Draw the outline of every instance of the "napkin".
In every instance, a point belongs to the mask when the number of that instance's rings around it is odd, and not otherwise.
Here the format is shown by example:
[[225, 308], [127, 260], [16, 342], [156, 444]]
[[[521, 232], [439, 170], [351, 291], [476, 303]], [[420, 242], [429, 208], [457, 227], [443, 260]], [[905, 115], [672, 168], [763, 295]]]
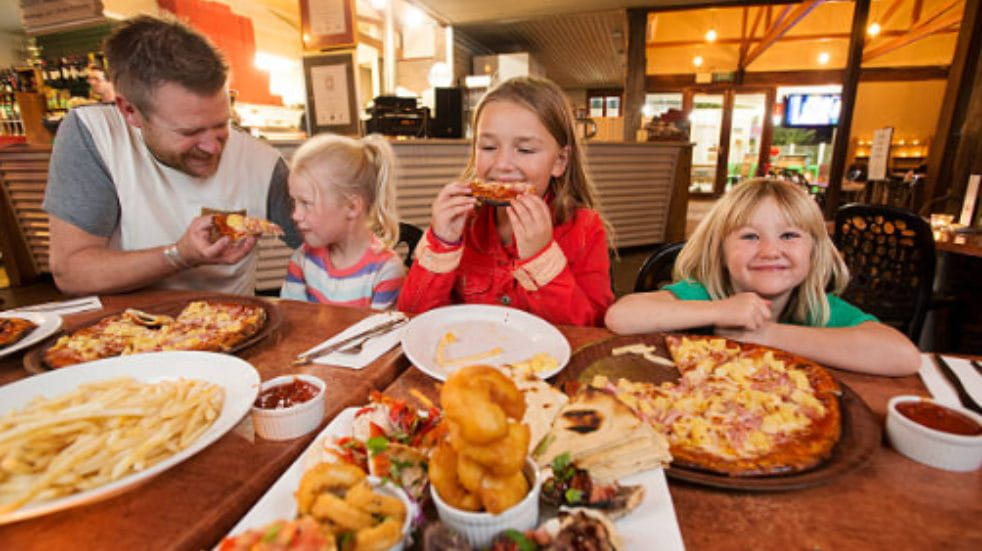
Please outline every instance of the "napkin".
[[[932, 359], [930, 354], [922, 354], [921, 368], [918, 373], [934, 399], [941, 404], [965, 407], [961, 403], [954, 388], [937, 368]], [[971, 397], [978, 403], [982, 404], [982, 375], [978, 374], [968, 360], [946, 356], [942, 357], [957, 376]]]
[[[363, 346], [361, 353], [357, 354], [348, 354], [336, 352], [314, 359], [313, 362], [319, 364], [345, 367], [353, 369], [362, 369], [399, 343], [407, 325], [402, 325], [391, 331], [369, 339]], [[404, 318], [404, 314], [400, 312], [384, 312], [367, 317], [327, 340], [311, 348], [307, 352], [332, 344], [393, 319]]]
[[76, 299], [38, 304], [19, 308], [12, 310], [12, 312], [22, 312], [55, 313], [60, 315], [64, 315], [92, 310], [98, 310], [104, 308], [98, 296], [93, 295]]

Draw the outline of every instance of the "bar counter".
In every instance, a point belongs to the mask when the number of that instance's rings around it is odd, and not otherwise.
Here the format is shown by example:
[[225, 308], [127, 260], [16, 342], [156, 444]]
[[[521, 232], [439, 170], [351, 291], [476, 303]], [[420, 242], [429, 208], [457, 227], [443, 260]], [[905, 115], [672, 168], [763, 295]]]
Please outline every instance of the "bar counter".
[[[882, 442], [868, 464], [817, 487], [781, 492], [738, 492], [701, 487], [669, 479], [669, 486], [685, 546], [690, 549], [980, 549], [982, 540], [982, 472], [956, 473], [929, 468], [900, 455]], [[225, 535], [312, 440], [313, 435], [282, 443], [247, 439], [235, 428], [205, 450], [138, 487], [107, 500], [0, 527], [0, 549], [176, 549], [197, 550], [211, 548]], [[289, 301], [275, 301], [284, 320], [276, 332], [239, 355], [257, 368], [263, 380], [296, 370], [324, 378], [330, 391], [324, 425], [343, 408], [365, 404], [370, 390], [380, 389], [391, 395], [413, 400], [414, 389], [436, 399], [437, 383], [410, 365], [397, 347], [360, 371], [316, 365], [295, 369], [289, 363], [294, 356], [372, 312]], [[895, 394], [928, 394], [917, 376], [892, 379], [860, 375], [832, 370], [836, 376], [864, 399], [882, 425], [887, 400]], [[105, 310], [65, 317], [69, 328], [123, 307], [139, 307], [189, 298], [195, 293], [157, 292], [102, 297]], [[598, 328], [560, 327], [574, 351], [612, 336], [610, 332]], [[0, 359], [0, 385], [30, 376], [22, 367], [22, 353]]]

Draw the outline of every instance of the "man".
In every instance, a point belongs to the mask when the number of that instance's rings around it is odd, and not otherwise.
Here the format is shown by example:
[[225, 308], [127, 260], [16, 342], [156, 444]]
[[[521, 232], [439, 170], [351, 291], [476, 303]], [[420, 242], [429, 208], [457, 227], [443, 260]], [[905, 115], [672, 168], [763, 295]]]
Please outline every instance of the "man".
[[147, 286], [253, 294], [256, 258], [253, 250], [257, 239], [210, 241], [211, 217], [202, 215], [202, 208], [242, 211], [251, 216], [273, 219], [287, 230], [284, 240], [295, 248], [301, 241], [291, 221], [286, 164], [273, 148], [229, 126], [230, 108], [227, 86], [228, 67], [220, 54], [202, 35], [178, 22], [140, 16], [123, 23], [106, 41], [105, 50], [116, 95], [114, 103], [74, 108], [64, 120], [55, 139], [43, 208], [49, 213], [51, 238], [50, 263], [57, 287], [69, 294], [122, 292]]

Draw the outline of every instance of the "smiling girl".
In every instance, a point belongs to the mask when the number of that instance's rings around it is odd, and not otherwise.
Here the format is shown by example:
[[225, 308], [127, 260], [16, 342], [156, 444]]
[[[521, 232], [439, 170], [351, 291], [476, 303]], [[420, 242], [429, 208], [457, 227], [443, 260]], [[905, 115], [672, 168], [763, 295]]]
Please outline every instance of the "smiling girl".
[[717, 335], [783, 349], [832, 367], [882, 375], [906, 375], [915, 372], [920, 364], [919, 351], [904, 335], [838, 297], [848, 284], [848, 271], [829, 237], [819, 207], [803, 189], [782, 181], [756, 178], [735, 187], [714, 205], [680, 253], [674, 268], [675, 282], [659, 291], [626, 295], [607, 311], [606, 322], [611, 331], [626, 334], [682, 330], [711, 326]]
[[292, 218], [305, 241], [291, 258], [280, 297], [353, 307], [388, 308], [394, 304], [403, 280], [404, 268], [401, 260], [391, 247], [398, 235], [398, 218], [396, 213], [394, 184], [392, 180], [393, 152], [382, 136], [374, 135], [358, 140], [342, 136], [323, 134], [311, 138], [293, 154], [288, 192], [294, 203]]
[[[419, 246], [397, 306], [403, 311], [419, 312], [454, 303], [500, 304], [525, 310], [558, 324], [601, 325], [604, 312], [613, 300], [609, 272], [608, 241], [604, 221], [595, 209], [595, 191], [585, 169], [585, 160], [575, 130], [573, 114], [564, 93], [554, 84], [544, 79], [521, 77], [504, 82], [486, 94], [477, 107], [474, 124], [475, 134], [470, 160], [461, 180], [444, 186], [434, 201], [430, 226]], [[479, 205], [467, 184], [474, 178], [511, 183], [524, 182], [534, 187], [534, 192], [519, 196], [503, 206]]]

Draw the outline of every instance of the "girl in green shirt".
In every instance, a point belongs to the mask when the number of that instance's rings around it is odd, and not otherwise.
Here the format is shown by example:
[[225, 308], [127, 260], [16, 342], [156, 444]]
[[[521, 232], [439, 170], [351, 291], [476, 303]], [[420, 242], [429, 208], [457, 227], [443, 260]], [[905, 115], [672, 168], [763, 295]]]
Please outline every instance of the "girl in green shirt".
[[819, 207], [802, 188], [776, 179], [752, 179], [735, 187], [715, 204], [683, 248], [674, 266], [674, 283], [662, 290], [625, 296], [608, 309], [605, 321], [609, 329], [624, 334], [687, 330], [711, 325], [716, 335], [780, 348], [831, 367], [882, 375], [907, 375], [916, 372], [920, 364], [919, 350], [901, 333], [838, 297], [848, 283], [848, 271], [829, 236]]

